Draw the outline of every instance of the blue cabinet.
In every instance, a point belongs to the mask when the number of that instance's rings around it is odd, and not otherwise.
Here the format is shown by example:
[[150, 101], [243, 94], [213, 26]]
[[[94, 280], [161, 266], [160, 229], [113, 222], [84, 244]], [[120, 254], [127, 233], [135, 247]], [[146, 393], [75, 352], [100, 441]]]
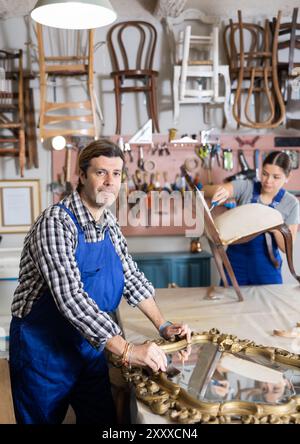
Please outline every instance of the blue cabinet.
[[133, 258], [137, 263], [140, 269], [153, 284], [155, 288], [167, 288], [171, 284], [175, 284], [181, 287], [193, 287], [210, 286], [211, 281], [210, 274], [210, 261], [211, 255], [207, 252], [203, 251], [199, 253], [183, 253], [179, 252], [152, 253], [138, 253], [132, 254]]

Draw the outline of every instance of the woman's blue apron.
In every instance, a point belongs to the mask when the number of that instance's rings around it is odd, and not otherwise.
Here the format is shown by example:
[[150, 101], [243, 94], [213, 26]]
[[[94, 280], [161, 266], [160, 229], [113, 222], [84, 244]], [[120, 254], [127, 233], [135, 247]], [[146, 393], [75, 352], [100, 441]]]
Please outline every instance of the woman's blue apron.
[[[280, 266], [276, 268], [270, 259], [264, 233], [249, 241], [249, 242], [241, 244], [231, 245], [227, 249], [227, 254], [239, 285], [257, 285], [278, 284], [282, 284], [282, 273], [281, 275], [282, 260], [274, 237], [272, 234], [272, 245], [274, 257]], [[261, 182], [255, 182], [254, 185], [251, 203], [258, 203], [261, 190]], [[269, 206], [275, 209], [285, 194], [285, 189], [280, 189]], [[227, 272], [226, 272], [227, 278], [230, 284], [231, 282]]]
[[[64, 419], [68, 405], [71, 404], [76, 414], [77, 423], [107, 423], [115, 421], [114, 410], [108, 374], [108, 369], [103, 348], [99, 350], [95, 349], [59, 311], [49, 290], [47, 290], [34, 304], [30, 313], [23, 319], [13, 317], [10, 330], [10, 366], [14, 404], [17, 422], [30, 424], [59, 423]], [[108, 230], [106, 230], [104, 240], [93, 243], [85, 242], [84, 232], [72, 212], [64, 206], [59, 204], [73, 219], [78, 231], [78, 243], [75, 255], [84, 289], [103, 312], [113, 312], [119, 304], [123, 292], [124, 280], [122, 264], [111, 241]], [[64, 308], [71, 310], [78, 321], [85, 315], [71, 304]]]

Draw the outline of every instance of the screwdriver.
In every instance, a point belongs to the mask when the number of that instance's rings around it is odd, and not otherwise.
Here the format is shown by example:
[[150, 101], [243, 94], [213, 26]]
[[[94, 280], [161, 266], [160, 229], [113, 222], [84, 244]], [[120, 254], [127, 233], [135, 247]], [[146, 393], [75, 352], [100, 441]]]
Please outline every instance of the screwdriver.
[[211, 203], [211, 207], [209, 209], [210, 213], [216, 206], [218, 206], [219, 203], [216, 201], [212, 201]]
[[[236, 203], [234, 202], [226, 202], [222, 204], [225, 208], [230, 209], [232, 209], [236, 207]], [[209, 209], [210, 212], [217, 206], [219, 205], [219, 202], [213, 201], [211, 207]]]

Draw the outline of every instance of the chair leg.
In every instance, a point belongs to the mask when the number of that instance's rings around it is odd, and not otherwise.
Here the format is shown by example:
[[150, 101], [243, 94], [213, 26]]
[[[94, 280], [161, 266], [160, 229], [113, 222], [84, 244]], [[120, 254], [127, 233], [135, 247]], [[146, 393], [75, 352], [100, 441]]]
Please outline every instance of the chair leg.
[[160, 131], [158, 119], [158, 115], [157, 96], [157, 89], [156, 80], [154, 76], [152, 76], [150, 80], [151, 84], [150, 92], [151, 100], [151, 104], [150, 108], [151, 114], [152, 120], [153, 118], [154, 127], [159, 134]]
[[[260, 118], [261, 104], [261, 92], [259, 91], [254, 93], [255, 112], [255, 118], [256, 122], [260, 122]], [[259, 88], [260, 86], [260, 80], [259, 82]]]
[[25, 133], [23, 127], [19, 132], [19, 158], [20, 176], [23, 177], [24, 177], [25, 162]]
[[46, 110], [45, 111], [47, 92], [47, 88], [46, 79], [41, 77], [40, 82], [40, 108], [39, 125], [38, 123], [40, 137], [41, 141], [43, 141], [45, 136], [45, 123], [44, 125]]
[[300, 283], [300, 276], [297, 275], [295, 269], [294, 270], [293, 257], [293, 241], [291, 232], [286, 224], [284, 224], [276, 228], [279, 232], [283, 235], [286, 253], [287, 261], [289, 268], [290, 271], [294, 278]]
[[210, 104], [208, 103], [204, 103], [203, 106], [203, 120], [206, 125], [211, 125], [211, 111]]
[[224, 270], [222, 259], [218, 249], [210, 240], [209, 243], [215, 262], [219, 273], [222, 280], [224, 284], [224, 287], [228, 288], [229, 286], [227, 278], [225, 273]]
[[116, 113], [116, 134], [120, 134], [121, 132], [121, 98], [120, 85], [120, 81], [118, 77], [116, 76], [114, 77], [115, 93]]
[[224, 86], [225, 90], [224, 95], [224, 116], [226, 120], [227, 125], [231, 126], [229, 127], [234, 127], [234, 121], [231, 108], [231, 85], [230, 80], [229, 71], [228, 67], [222, 69], [222, 74], [224, 81]]
[[28, 167], [31, 168], [33, 167], [38, 168], [38, 152], [37, 147], [36, 126], [34, 117], [35, 113], [34, 110], [33, 91], [29, 84], [29, 80], [26, 79], [25, 83], [24, 94], [24, 105], [25, 113], [24, 111], [25, 127], [25, 139], [26, 151], [28, 159]]
[[150, 117], [152, 120], [152, 131], [154, 132], [156, 129], [156, 125], [154, 117], [154, 108], [152, 90], [153, 86], [152, 85], [150, 80], [149, 79], [147, 86], [149, 88], [147, 93], [146, 91], [147, 104], [148, 108], [148, 113]]
[[238, 297], [239, 301], [243, 301], [244, 299], [240, 290], [240, 288], [231, 265], [226, 252], [223, 246], [219, 246], [218, 250], [223, 263], [225, 268], [227, 271], [233, 286]]
[[173, 78], [173, 124], [175, 128], [177, 127], [179, 119], [180, 108], [179, 101], [179, 85], [180, 71], [180, 67], [174, 67]]

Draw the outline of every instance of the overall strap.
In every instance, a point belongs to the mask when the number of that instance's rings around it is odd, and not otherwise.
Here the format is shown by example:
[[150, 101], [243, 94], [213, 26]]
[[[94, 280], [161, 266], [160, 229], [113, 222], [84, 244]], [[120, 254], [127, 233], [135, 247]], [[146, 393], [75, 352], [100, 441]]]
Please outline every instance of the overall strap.
[[261, 190], [261, 182], [254, 182], [253, 187], [253, 192], [252, 196], [251, 203], [256, 203], [258, 202]]
[[272, 202], [269, 206], [274, 207], [272, 208], [276, 208], [282, 199], [285, 194], [286, 191], [282, 188], [278, 191], [278, 192], [276, 196], [274, 198]]
[[58, 204], [56, 205], [66, 211], [71, 218], [75, 224], [79, 233], [85, 234], [84, 233], [82, 229], [82, 228], [78, 222], [78, 221], [74, 214], [63, 204]]
[[[259, 197], [261, 193], [261, 182], [255, 182], [253, 188], [253, 192], [252, 196], [251, 203], [257, 203], [259, 199]], [[276, 208], [282, 199], [286, 191], [282, 188], [281, 188], [268, 206], [274, 208]]]

